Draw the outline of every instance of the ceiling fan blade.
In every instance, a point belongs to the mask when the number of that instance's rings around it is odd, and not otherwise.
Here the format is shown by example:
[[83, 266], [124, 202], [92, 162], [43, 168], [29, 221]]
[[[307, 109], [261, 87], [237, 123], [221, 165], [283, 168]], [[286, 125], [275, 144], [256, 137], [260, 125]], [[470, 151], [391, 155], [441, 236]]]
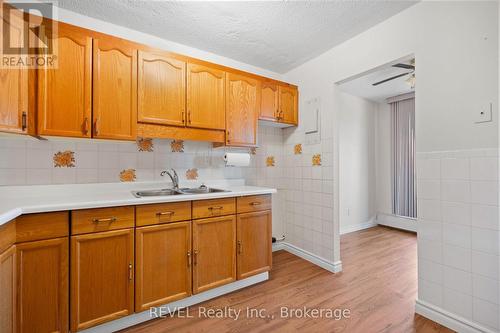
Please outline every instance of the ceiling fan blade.
[[415, 68], [415, 66], [410, 64], [397, 63], [397, 64], [392, 65], [392, 67], [396, 67], [401, 68], [414, 70]]
[[407, 73], [400, 74], [383, 80], [372, 84], [373, 86], [377, 86], [378, 85], [389, 81], [406, 75], [411, 74], [411, 72], [407, 72]]

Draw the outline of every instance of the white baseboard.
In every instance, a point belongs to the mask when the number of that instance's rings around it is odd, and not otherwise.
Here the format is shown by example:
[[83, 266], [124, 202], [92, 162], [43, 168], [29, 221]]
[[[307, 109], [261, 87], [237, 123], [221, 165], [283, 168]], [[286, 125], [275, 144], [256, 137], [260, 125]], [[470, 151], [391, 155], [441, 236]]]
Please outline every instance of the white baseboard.
[[408, 231], [417, 232], [417, 220], [415, 219], [398, 216], [390, 214], [378, 213], [377, 215], [376, 222], [377, 224], [387, 226], [404, 230]]
[[[178, 309], [188, 307], [211, 299], [237, 290], [243, 288], [268, 280], [269, 276], [268, 271], [245, 279], [233, 282], [229, 284], [206, 291], [165, 305], [160, 308], [166, 309], [166, 313], [174, 312]], [[86, 330], [80, 331], [80, 333], [106, 333], [113, 332], [145, 322], [154, 319], [150, 314], [149, 309], [140, 313], [133, 314], [129, 316], [96, 326]]]
[[469, 320], [428, 303], [417, 299], [415, 306], [415, 312], [429, 319], [460, 333], [494, 333], [496, 332]]
[[279, 250], [284, 250], [312, 263], [334, 273], [342, 272], [342, 262], [340, 261], [332, 262], [325, 259], [317, 255], [286, 242], [281, 242]]
[[375, 217], [372, 217], [366, 222], [359, 224], [351, 225], [343, 227], [342, 225], [340, 228], [340, 233], [341, 235], [361, 230], [370, 228], [376, 226], [377, 224]]
[[279, 241], [272, 244], [272, 252], [279, 251], [279, 250], [283, 250], [284, 249], [283, 245], [284, 243], [283, 241]]

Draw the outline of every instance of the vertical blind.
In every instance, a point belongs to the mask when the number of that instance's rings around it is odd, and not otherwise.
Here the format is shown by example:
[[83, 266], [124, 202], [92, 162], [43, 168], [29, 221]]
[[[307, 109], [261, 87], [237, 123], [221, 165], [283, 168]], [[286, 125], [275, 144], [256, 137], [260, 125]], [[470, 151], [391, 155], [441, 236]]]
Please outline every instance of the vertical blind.
[[415, 99], [413, 97], [400, 100], [396, 100], [390, 103], [391, 113], [391, 147], [392, 161], [391, 165], [392, 179], [392, 204], [393, 214], [400, 216], [415, 218], [416, 214], [415, 156]]

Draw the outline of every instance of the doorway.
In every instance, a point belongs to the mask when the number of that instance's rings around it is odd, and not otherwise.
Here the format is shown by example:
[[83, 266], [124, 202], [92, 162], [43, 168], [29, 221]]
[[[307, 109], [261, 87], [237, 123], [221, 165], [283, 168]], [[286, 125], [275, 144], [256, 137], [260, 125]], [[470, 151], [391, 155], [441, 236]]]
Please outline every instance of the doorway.
[[416, 219], [415, 122], [415, 111], [416, 69], [414, 56], [410, 55], [337, 83], [340, 92], [337, 94], [339, 109], [338, 122], [339, 136], [339, 216], [340, 234], [366, 229], [379, 224], [416, 232]]

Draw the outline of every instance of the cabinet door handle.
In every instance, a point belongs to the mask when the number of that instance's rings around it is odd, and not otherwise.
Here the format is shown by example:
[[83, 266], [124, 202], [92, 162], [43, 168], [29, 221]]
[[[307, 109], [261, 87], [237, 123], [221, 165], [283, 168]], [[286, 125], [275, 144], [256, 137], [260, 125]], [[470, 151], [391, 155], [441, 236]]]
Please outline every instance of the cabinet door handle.
[[92, 221], [92, 222], [97, 224], [102, 223], [112, 223], [118, 220], [117, 219], [116, 217], [111, 217], [109, 218], [104, 218], [98, 219], [100, 218], [94, 218]]
[[231, 141], [231, 135], [230, 130], [227, 130], [227, 143], [230, 143]]
[[129, 277], [129, 281], [132, 281], [133, 277], [133, 268], [132, 263], [129, 263], [128, 267]]
[[187, 266], [190, 267], [191, 267], [191, 260], [192, 262], [191, 256], [191, 252], [189, 251], [187, 251]]
[[188, 123], [191, 124], [191, 113], [189, 109], [187, 112], [188, 119]]
[[181, 116], [182, 124], [185, 124], [186, 122], [185, 115], [185, 111], [182, 111]]
[[242, 252], [242, 244], [241, 240], [238, 240], [238, 254], [242, 254], [243, 250]]
[[163, 212], [159, 212], [155, 214], [160, 217], [166, 215], [170, 215], [170, 216], [175, 214], [175, 212], [173, 211], [167, 211]]
[[22, 122], [21, 120], [22, 131], [25, 131], [27, 127], [27, 116], [26, 112], [22, 112]]
[[95, 121], [94, 127], [94, 131], [97, 136], [99, 133], [98, 127], [99, 121], [99, 117], [97, 117]]
[[85, 117], [83, 122], [82, 131], [84, 135], [85, 133], [85, 136], [88, 132], [88, 117]]
[[193, 257], [193, 264], [196, 265], [197, 265], [197, 260], [198, 250], [194, 250]]

